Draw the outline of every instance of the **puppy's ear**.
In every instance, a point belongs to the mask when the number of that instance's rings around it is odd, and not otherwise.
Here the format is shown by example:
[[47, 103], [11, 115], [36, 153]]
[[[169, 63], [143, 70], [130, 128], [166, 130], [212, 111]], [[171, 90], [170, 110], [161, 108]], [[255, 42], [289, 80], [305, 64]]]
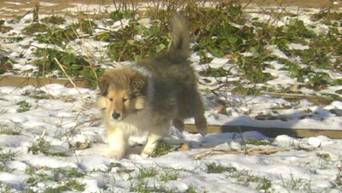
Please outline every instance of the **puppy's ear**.
[[142, 110], [145, 106], [145, 97], [140, 96], [136, 98], [135, 101], [134, 108], [137, 110]]
[[130, 79], [130, 87], [132, 92], [137, 94], [139, 95], [144, 94], [147, 83], [147, 78], [142, 75], [137, 73], [133, 75]]
[[107, 75], [103, 75], [105, 76], [102, 76], [99, 83], [100, 93], [102, 96], [106, 96], [108, 92], [108, 88], [110, 83], [110, 77]]

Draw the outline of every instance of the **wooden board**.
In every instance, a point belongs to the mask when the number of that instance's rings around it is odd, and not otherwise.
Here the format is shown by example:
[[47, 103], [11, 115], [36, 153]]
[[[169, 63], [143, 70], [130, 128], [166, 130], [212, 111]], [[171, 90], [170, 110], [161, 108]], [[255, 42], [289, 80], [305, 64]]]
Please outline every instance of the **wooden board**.
[[[312, 137], [321, 135], [326, 136], [333, 139], [342, 139], [342, 130], [332, 130], [326, 129], [328, 130], [318, 129], [303, 129], [281, 128], [270, 128], [264, 127], [242, 126], [237, 126], [221, 125], [223, 126], [217, 125], [208, 125], [208, 133], [234, 132], [257, 131], [269, 137], [275, 137], [279, 135], [288, 135], [294, 137]], [[197, 133], [196, 127], [192, 124], [187, 124], [185, 125], [186, 129], [185, 130], [192, 133]]]
[[[68, 79], [47, 78], [37, 77], [27, 77], [15, 76], [3, 75], [5, 76], [0, 76], [0, 86], [9, 86], [18, 87], [20, 88], [29, 85], [31, 85], [35, 87], [40, 87], [49, 84], [59, 84], [63, 85], [67, 87], [73, 87], [73, 86]], [[87, 81], [83, 80], [73, 80], [77, 87], [91, 88]]]

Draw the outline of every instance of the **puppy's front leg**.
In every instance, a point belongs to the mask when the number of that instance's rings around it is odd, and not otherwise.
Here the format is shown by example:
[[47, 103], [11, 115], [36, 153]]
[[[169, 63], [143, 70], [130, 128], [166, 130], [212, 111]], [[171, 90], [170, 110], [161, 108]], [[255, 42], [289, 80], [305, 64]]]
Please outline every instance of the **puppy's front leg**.
[[144, 148], [141, 154], [141, 156], [146, 157], [148, 157], [152, 155], [154, 151], [158, 144], [158, 142], [162, 137], [162, 135], [155, 132], [150, 132], [148, 138], [147, 143]]
[[107, 155], [112, 158], [119, 159], [121, 159], [125, 154], [127, 147], [127, 140], [128, 142], [127, 136], [125, 136], [124, 132], [119, 129], [114, 129], [116, 130], [107, 130], [107, 138], [109, 147], [108, 147], [107, 151]]

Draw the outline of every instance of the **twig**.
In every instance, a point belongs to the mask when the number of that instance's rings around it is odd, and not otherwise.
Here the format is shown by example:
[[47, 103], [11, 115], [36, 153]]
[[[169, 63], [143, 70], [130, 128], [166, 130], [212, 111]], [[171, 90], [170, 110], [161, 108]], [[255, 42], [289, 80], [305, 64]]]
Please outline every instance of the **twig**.
[[71, 78], [66, 72], [62, 65], [61, 64], [57, 59], [58, 58], [54, 58], [54, 59], [64, 74], [73, 86], [75, 88], [77, 88], [76, 84], [75, 84]]

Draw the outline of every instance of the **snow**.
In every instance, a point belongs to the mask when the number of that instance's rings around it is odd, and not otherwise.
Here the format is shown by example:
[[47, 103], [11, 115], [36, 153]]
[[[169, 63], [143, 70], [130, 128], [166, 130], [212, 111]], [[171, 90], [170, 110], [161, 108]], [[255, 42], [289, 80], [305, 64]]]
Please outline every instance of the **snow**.
[[[103, 191], [105, 187], [110, 192], [126, 192], [143, 182], [138, 178], [142, 168], [153, 168], [159, 171], [156, 177], [148, 177], [143, 181], [147, 188], [164, 188], [182, 192], [192, 188], [200, 192], [258, 192], [258, 187], [264, 178], [270, 180], [273, 192], [286, 192], [293, 180], [297, 180], [318, 192], [327, 190], [339, 191], [330, 184], [336, 179], [342, 150], [342, 140], [332, 139], [322, 136], [299, 139], [284, 135], [277, 136], [274, 140], [255, 131], [239, 133], [208, 134], [205, 138], [198, 134], [192, 134], [185, 132], [180, 132], [174, 128], [171, 129], [171, 138], [188, 141], [192, 148], [188, 151], [173, 151], [163, 156], [152, 158], [144, 158], [134, 152], [118, 162], [105, 156], [104, 128], [100, 120], [100, 112], [93, 106], [82, 107], [91, 101], [95, 103], [96, 91], [78, 88], [66, 88], [60, 85], [53, 84], [38, 88], [30, 86], [23, 88], [0, 87], [1, 98], [7, 100], [0, 100], [0, 105], [5, 104], [7, 109], [17, 109], [17, 100], [25, 100], [33, 106], [26, 112], [19, 113], [15, 111], [0, 114], [0, 119], [5, 124], [20, 127], [20, 135], [0, 135], [0, 147], [5, 151], [11, 151], [15, 153], [13, 160], [5, 162], [5, 167], [12, 172], [0, 172], [0, 181], [8, 185], [16, 191], [20, 191], [28, 187], [26, 181], [30, 175], [26, 173], [28, 167], [43, 168], [48, 171], [59, 168], [74, 168], [88, 175], [76, 179], [85, 186], [85, 192], [94, 192]], [[255, 120], [246, 115], [242, 115], [237, 111], [237, 116], [233, 117], [212, 112], [207, 112], [208, 123], [215, 124], [244, 125], [266, 127], [270, 126], [285, 127], [309, 127], [322, 128], [329, 123], [329, 129], [341, 129], [341, 118], [332, 116], [329, 110], [342, 107], [341, 101], [335, 101], [323, 108], [317, 107], [307, 101], [303, 101], [298, 105], [302, 108], [308, 108], [317, 112], [316, 117], [329, 117], [323, 121], [308, 118], [297, 120], [301, 113], [290, 115], [288, 121], [274, 120]], [[239, 98], [251, 116], [259, 111], [284, 105], [291, 105], [287, 100], [263, 96], [255, 97]], [[245, 147], [244, 141], [263, 140], [270, 141], [271, 146], [285, 148], [285, 150], [271, 155], [250, 155], [223, 153], [231, 151], [241, 151], [245, 148], [259, 148], [249, 144]], [[43, 138], [51, 144], [49, 152], [66, 152], [65, 156], [54, 156], [42, 153], [34, 154], [28, 150], [39, 138]], [[207, 173], [207, 166], [211, 162], [227, 167], [235, 168], [235, 172]], [[50, 94], [51, 99], [36, 99], [22, 94], [39, 90]], [[173, 171], [177, 173], [177, 180], [161, 181], [159, 176]], [[41, 190], [49, 186], [50, 182], [42, 182], [31, 189]], [[80, 149], [73, 151], [69, 144], [89, 144]], [[86, 122], [92, 117], [97, 117], [95, 122]], [[217, 153], [199, 156], [206, 151]], [[291, 109], [287, 112], [295, 113], [297, 109]], [[322, 184], [322, 178], [327, 182]], [[139, 143], [144, 142], [143, 137]], [[253, 178], [255, 182], [249, 182]]]

